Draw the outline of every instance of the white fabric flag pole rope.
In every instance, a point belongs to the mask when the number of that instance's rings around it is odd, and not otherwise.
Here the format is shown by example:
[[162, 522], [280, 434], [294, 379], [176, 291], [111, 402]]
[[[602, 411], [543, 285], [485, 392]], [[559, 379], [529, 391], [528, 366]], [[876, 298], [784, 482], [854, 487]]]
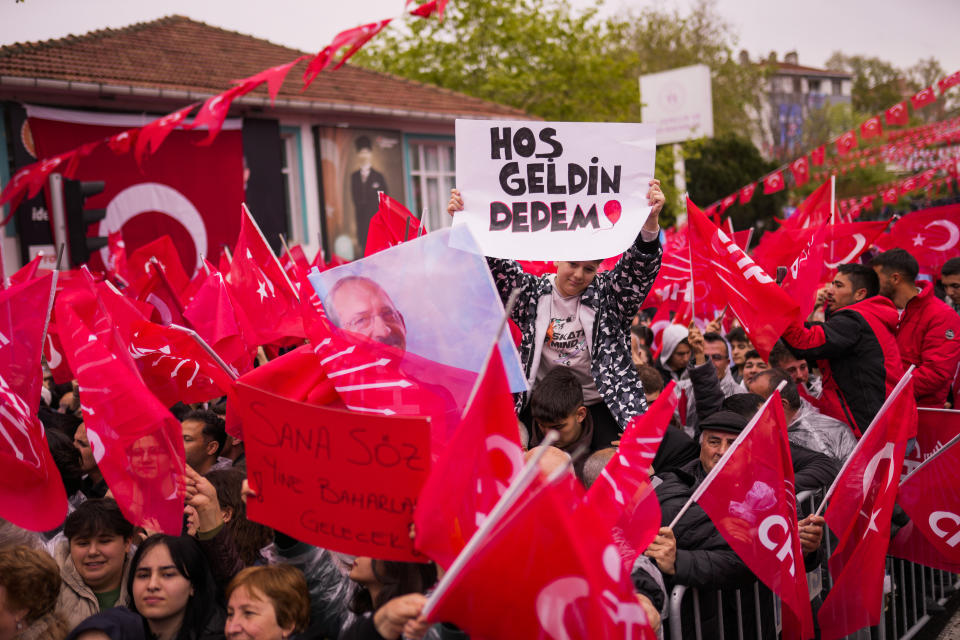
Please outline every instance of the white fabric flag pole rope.
[[[429, 597], [422, 611], [422, 616], [428, 616], [440, 598], [444, 594], [490, 532], [530, 485], [539, 473], [539, 462], [548, 449], [558, 438], [556, 431], [549, 430], [536, 453], [527, 463], [521, 472], [500, 498], [483, 523], [471, 537], [468, 543], [461, 551]], [[549, 479], [555, 478], [553, 473]]]
[[897, 398], [912, 377], [913, 371], [916, 365], [911, 365], [889, 395], [866, 430], [862, 435], [854, 449], [847, 458], [825, 495], [814, 515], [820, 516], [827, 502], [834, 492], [838, 482], [850, 464], [862, 447], [867, 435], [874, 426]]
[[[771, 394], [737, 437], [714, 467], [693, 493], [668, 526], [672, 530], [681, 518], [690, 507], [706, 490], [725, 465], [730, 458], [732, 453], [736, 450], [753, 429], [771, 401], [773, 394]], [[786, 385], [786, 381], [782, 381], [777, 388], [778, 393]]]

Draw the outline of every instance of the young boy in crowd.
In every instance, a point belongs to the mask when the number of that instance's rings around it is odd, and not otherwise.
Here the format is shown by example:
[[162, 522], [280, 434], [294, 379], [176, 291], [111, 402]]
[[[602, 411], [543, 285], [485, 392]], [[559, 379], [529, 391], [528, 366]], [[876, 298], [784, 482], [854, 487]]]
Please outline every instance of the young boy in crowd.
[[[659, 241], [659, 214], [666, 199], [656, 179], [650, 181], [647, 195], [650, 211], [633, 244], [610, 271], [598, 273], [601, 260], [556, 261], [557, 273], [537, 277], [527, 273], [514, 261], [488, 257], [487, 262], [502, 300], [506, 301], [515, 288], [520, 291], [511, 316], [521, 331], [520, 356], [528, 384], [532, 387], [540, 383], [551, 370], [561, 367], [572, 370], [581, 384], [585, 405], [592, 418], [594, 429], [606, 446], [618, 438], [631, 418], [646, 411], [646, 400], [631, 357], [630, 326], [659, 272], [662, 250]], [[464, 200], [455, 188], [447, 209], [451, 215], [464, 208]], [[516, 408], [521, 419], [525, 419], [527, 393], [516, 396]]]
[[586, 462], [587, 454], [609, 445], [609, 443], [594, 442], [594, 433], [592, 417], [584, 403], [582, 386], [572, 371], [564, 367], [558, 367], [551, 370], [533, 387], [530, 404], [533, 430], [531, 445], [535, 446], [539, 444], [550, 430], [556, 431], [559, 439], [552, 445], [572, 455], [583, 447], [587, 451], [573, 462], [576, 471]]

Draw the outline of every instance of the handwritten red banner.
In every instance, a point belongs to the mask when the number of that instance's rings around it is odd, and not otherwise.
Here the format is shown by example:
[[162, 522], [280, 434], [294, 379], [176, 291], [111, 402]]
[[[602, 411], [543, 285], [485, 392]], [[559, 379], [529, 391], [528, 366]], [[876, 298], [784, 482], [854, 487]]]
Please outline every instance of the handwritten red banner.
[[252, 488], [260, 495], [247, 506], [250, 518], [310, 544], [339, 552], [395, 561], [428, 561], [414, 549], [410, 534], [417, 497], [428, 475], [430, 463], [429, 419], [423, 418], [370, 415], [296, 402], [240, 383], [236, 387], [244, 430], [248, 477]]

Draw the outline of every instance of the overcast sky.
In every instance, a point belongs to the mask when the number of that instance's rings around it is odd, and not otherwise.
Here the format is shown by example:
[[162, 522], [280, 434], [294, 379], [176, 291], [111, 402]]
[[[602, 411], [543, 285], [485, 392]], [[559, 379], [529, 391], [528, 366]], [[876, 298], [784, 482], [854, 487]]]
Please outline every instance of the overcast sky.
[[[960, 0], [720, 0], [715, 0], [717, 12], [732, 25], [740, 40], [738, 47], [747, 49], [754, 58], [776, 50], [779, 56], [790, 50], [797, 49], [801, 65], [820, 67], [834, 50], [880, 57], [904, 68], [932, 55], [939, 59], [947, 74], [960, 69], [960, 46], [957, 41], [960, 18]], [[339, 30], [399, 14], [404, 0], [121, 0], [26, 0], [22, 3], [0, 0], [0, 44], [49, 39], [109, 27], [120, 27], [174, 13], [308, 51], [320, 50]], [[607, 0], [604, 12], [620, 11], [652, 5], [648, 0]], [[690, 0], [676, 0], [672, 3], [660, 1], [657, 6], [689, 7]], [[570, 0], [575, 7], [594, 5], [594, 0]]]

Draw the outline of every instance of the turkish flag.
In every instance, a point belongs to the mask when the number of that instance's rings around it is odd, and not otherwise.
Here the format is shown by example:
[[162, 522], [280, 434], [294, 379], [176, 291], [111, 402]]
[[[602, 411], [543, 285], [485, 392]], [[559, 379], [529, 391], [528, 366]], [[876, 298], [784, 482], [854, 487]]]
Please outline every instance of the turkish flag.
[[719, 211], [721, 215], [730, 207], [734, 205], [737, 201], [739, 193], [730, 194], [721, 200], [721, 206]]
[[838, 155], [842, 156], [847, 154], [858, 146], [856, 134], [854, 131], [848, 131], [836, 139], [836, 146]]
[[[427, 18], [435, 13], [438, 15], [438, 19], [442, 21], [445, 8], [448, 0], [429, 0], [409, 11], [410, 14], [425, 18]], [[407, 6], [408, 5], [415, 0], [407, 0]]]
[[810, 178], [810, 173], [809, 164], [806, 156], [802, 156], [790, 163], [790, 168], [793, 175], [796, 186], [798, 187], [802, 186], [808, 182]]
[[895, 186], [886, 188], [882, 192], [882, 199], [885, 204], [896, 204], [899, 200], [900, 195], [898, 190]]
[[152, 305], [153, 309], [149, 317], [159, 324], [168, 325], [172, 323], [183, 325], [189, 324], [183, 317], [183, 305], [179, 297], [161, 271], [161, 267], [155, 264], [152, 268], [153, 272], [147, 280], [138, 284], [137, 301]]
[[429, 476], [421, 491], [415, 514], [416, 548], [447, 570], [524, 466], [513, 399], [498, 350], [493, 349], [474, 398], [445, 451], [431, 468]]
[[[955, 440], [920, 467], [901, 484], [897, 501], [910, 517], [915, 526], [948, 562], [960, 565], [960, 487], [960, 480], [956, 473], [960, 460], [960, 449]], [[943, 418], [952, 420], [960, 434], [960, 412], [950, 412]]]
[[878, 237], [877, 244], [883, 250], [898, 247], [905, 249], [918, 261], [922, 273], [937, 276], [943, 264], [949, 259], [960, 256], [960, 205], [955, 204], [909, 212], [891, 227], [890, 233]]
[[820, 145], [820, 146], [812, 150], [810, 155], [813, 166], [821, 166], [824, 164], [825, 156], [825, 145]]
[[234, 82], [241, 85], [251, 84], [254, 88], [266, 81], [268, 85], [268, 91], [272, 106], [287, 75], [293, 66], [304, 60], [308, 59], [311, 56], [303, 55], [290, 62], [284, 64], [269, 68], [247, 78], [240, 80], [235, 80]]
[[134, 149], [134, 155], [138, 166], [142, 167], [147, 155], [155, 154], [172, 131], [182, 125], [190, 112], [196, 107], [198, 103], [194, 103], [157, 119], [142, 127], [136, 139]]
[[761, 410], [737, 439], [695, 494], [696, 501], [702, 507], [729, 545], [759, 579], [781, 598], [785, 606], [784, 611], [783, 637], [799, 640], [815, 637], [806, 575], [799, 538], [793, 466], [780, 394], [775, 390]]
[[937, 84], [941, 94], [945, 93], [950, 88], [956, 85], [960, 84], [960, 71], [957, 71], [950, 75], [938, 80]]
[[824, 270], [823, 275], [832, 278], [833, 272], [840, 264], [855, 263], [861, 255], [871, 248], [887, 227], [889, 221], [872, 221], [845, 223], [830, 225], [827, 229], [823, 258]]
[[[228, 123], [212, 145], [198, 148], [193, 142], [204, 138], [205, 132], [177, 129], [170, 132], [163, 145], [140, 171], [129, 155], [116, 153], [107, 145], [100, 145], [77, 167], [76, 180], [104, 180], [104, 191], [87, 199], [87, 207], [107, 209], [109, 214], [97, 225], [92, 225], [92, 234], [102, 236], [121, 230], [128, 256], [142, 246], [164, 235], [170, 235], [186, 271], [192, 274], [202, 255], [215, 255], [217, 247], [234, 244], [239, 227], [235, 212], [243, 198], [242, 137], [237, 123]], [[28, 111], [30, 129], [40, 156], [48, 156], [77, 147], [91, 140], [131, 133], [123, 121], [110, 114], [70, 112], [64, 115], [30, 107]], [[91, 258], [91, 267], [98, 270], [108, 257], [110, 249], [104, 248]], [[127, 146], [136, 137], [129, 134], [125, 139]]]
[[29, 199], [35, 197], [46, 186], [48, 176], [55, 171], [62, 168], [68, 164], [74, 152], [70, 150], [60, 155], [49, 157], [19, 169], [0, 193], [0, 206], [11, 202], [11, 212], [17, 208], [24, 195]]
[[123, 155], [130, 152], [139, 133], [140, 129], [136, 128], [134, 129], [128, 129], [112, 135], [108, 137], [107, 144], [111, 151], [118, 155]]
[[873, 116], [860, 125], [860, 131], [861, 137], [865, 140], [882, 135], [882, 126], [879, 116]]
[[799, 307], [789, 296], [776, 285], [775, 281], [721, 230], [711, 223], [688, 198], [687, 204], [692, 256], [692, 271], [694, 281], [703, 280], [710, 284], [713, 296], [719, 296], [730, 308], [740, 321], [755, 347], [765, 360], [785, 328], [796, 316]]
[[379, 208], [371, 220], [369, 225], [364, 256], [369, 256], [373, 254], [419, 236], [421, 227], [419, 220], [415, 217], [399, 202], [381, 191], [379, 195]]
[[[9, 284], [12, 285], [22, 284], [31, 280], [37, 277], [41, 262], [42, 262], [45, 255], [41, 252], [32, 260], [9, 276]], [[50, 272], [45, 270], [46, 274]]]
[[740, 203], [745, 204], [749, 203], [752, 199], [756, 188], [756, 184], [755, 182], [741, 188], [739, 192], [740, 196]]
[[241, 376], [251, 369], [257, 346], [254, 336], [255, 330], [250, 321], [240, 307], [233, 302], [221, 272], [211, 268], [211, 272], [182, 313], [195, 330], [221, 357], [225, 361], [233, 366]]
[[826, 640], [844, 637], [861, 628], [877, 624], [881, 622], [884, 567], [889, 538], [892, 513], [907, 440], [910, 436], [911, 426], [916, 424], [916, 407], [910, 382], [902, 380], [894, 389], [854, 449], [828, 494], [830, 500], [824, 517], [839, 541], [828, 563], [834, 585], [818, 613], [822, 636]]
[[914, 110], [916, 110], [926, 106], [932, 103], [937, 99], [932, 86], [924, 89], [911, 96], [910, 101]]
[[234, 252], [227, 284], [235, 303], [239, 305], [248, 318], [269, 318], [271, 322], [258, 322], [253, 327], [255, 333], [253, 337], [260, 346], [291, 336], [305, 337], [299, 309], [299, 298], [297, 292], [244, 205], [241, 215], [241, 229]]
[[178, 536], [182, 523], [184, 488], [183, 476], [184, 456], [181, 425], [145, 385], [130, 354], [117, 331], [115, 318], [108, 314], [89, 280], [73, 284], [58, 295], [56, 305], [60, 337], [83, 394], [82, 411], [94, 457], [125, 517], [136, 525]]
[[211, 144], [220, 132], [227, 116], [231, 105], [235, 99], [252, 91], [258, 83], [247, 81], [211, 97], [205, 102], [197, 113], [192, 124], [187, 129], [201, 129], [205, 127], [208, 131], [207, 136], [194, 144], [201, 146], [207, 146]]
[[771, 194], [783, 190], [785, 186], [781, 170], [770, 174], [763, 178], [763, 190], [764, 194]]
[[0, 486], [0, 516], [23, 528], [35, 531], [47, 531], [61, 525], [67, 513], [67, 498], [61, 478], [47, 444], [43, 427], [36, 415], [41, 401], [41, 351], [45, 324], [54, 293], [53, 275], [49, 274], [10, 287], [0, 292], [0, 437], [0, 460], [3, 470]]
[[337, 34], [328, 46], [322, 49], [310, 62], [304, 74], [304, 89], [311, 84], [317, 75], [334, 63], [334, 57], [339, 50], [345, 47], [349, 47], [333, 68], [338, 69], [361, 47], [390, 23], [392, 19], [386, 19], [378, 22], [368, 24], [345, 30]]
[[831, 220], [832, 181], [826, 181], [814, 191], [799, 205], [791, 216], [782, 223], [783, 226], [792, 229], [818, 228]]
[[664, 434], [677, 407], [679, 398], [675, 382], [671, 381], [645, 413], [632, 419], [622, 434], [616, 454], [611, 458], [586, 494], [585, 500], [597, 514], [607, 518], [626, 570], [631, 570], [636, 559], [650, 544], [658, 533], [661, 516], [660, 507], [649, 478], [649, 471]]
[[438, 589], [434, 608], [427, 615], [428, 620], [454, 623], [474, 638], [495, 638], [499, 640], [529, 640], [533, 638], [584, 640], [591, 638], [633, 638], [651, 640], [655, 637], [637, 600], [628, 573], [624, 570], [609, 531], [585, 504], [571, 512], [571, 506], [580, 502], [582, 494], [573, 475], [566, 475], [536, 491], [511, 510], [484, 540], [442, 592]]
[[902, 126], [907, 125], [909, 121], [909, 117], [905, 100], [892, 106], [885, 111], [885, 119], [887, 125], [893, 125]]
[[169, 235], [164, 235], [140, 247], [131, 254], [127, 260], [128, 268], [133, 281], [131, 283], [133, 290], [139, 292], [143, 290], [149, 281], [155, 278], [156, 272], [150, 265], [155, 258], [174, 292], [179, 295], [189, 284], [189, 279], [173, 241]]

